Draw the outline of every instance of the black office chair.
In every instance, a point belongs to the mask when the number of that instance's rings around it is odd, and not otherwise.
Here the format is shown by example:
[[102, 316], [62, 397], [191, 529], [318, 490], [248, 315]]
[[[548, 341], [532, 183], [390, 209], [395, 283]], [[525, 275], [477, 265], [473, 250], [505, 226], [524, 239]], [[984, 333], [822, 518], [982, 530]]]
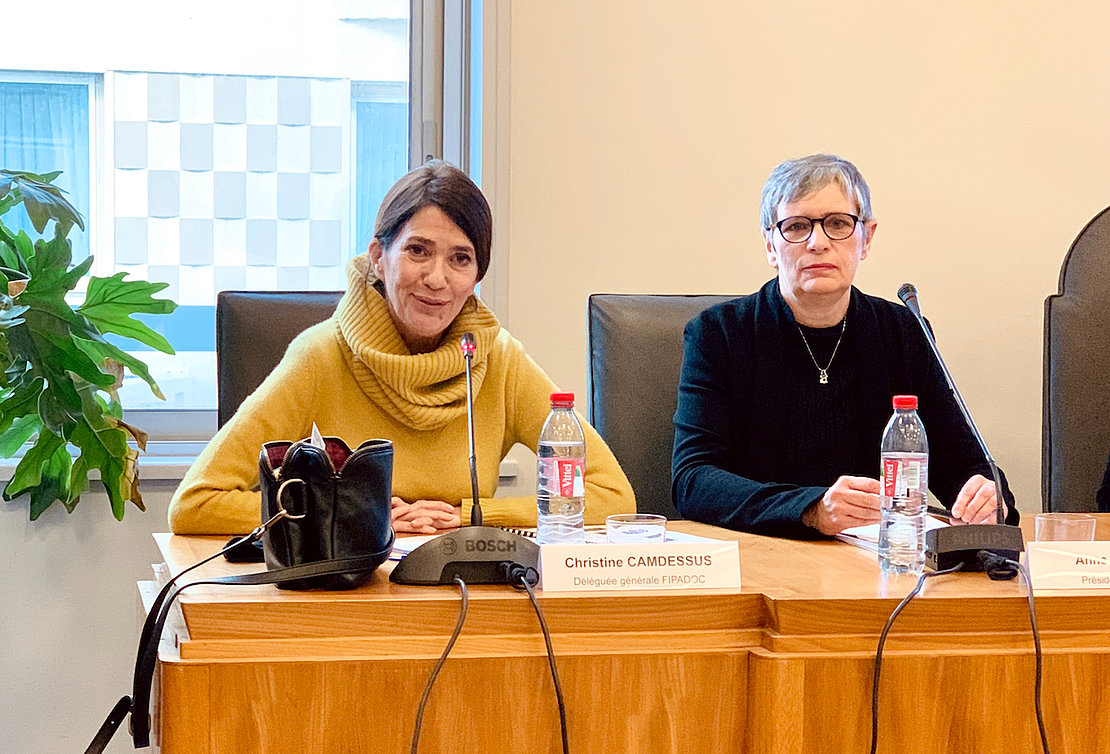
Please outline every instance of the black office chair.
[[218, 423], [221, 427], [235, 412], [244, 399], [254, 391], [279, 362], [293, 338], [307, 328], [325, 320], [333, 314], [343, 292], [329, 291], [224, 291], [217, 295], [216, 320], [216, 335], [218, 394]]
[[681, 518], [671, 500], [671, 461], [674, 434], [673, 417], [677, 403], [677, 389], [682, 359], [684, 327], [690, 319], [705, 308], [736, 297], [716, 295], [665, 295], [593, 294], [588, 299], [589, 420], [609, 445], [625, 472], [636, 494], [638, 511], [664, 514], [669, 518]]
[[1066, 256], [1061, 269], [1058, 292], [1045, 300], [1042, 438], [1042, 504], [1045, 511], [1092, 511], [1096, 509], [1096, 493], [1102, 480], [1110, 447], [1110, 207], [1097, 215], [1077, 236]]

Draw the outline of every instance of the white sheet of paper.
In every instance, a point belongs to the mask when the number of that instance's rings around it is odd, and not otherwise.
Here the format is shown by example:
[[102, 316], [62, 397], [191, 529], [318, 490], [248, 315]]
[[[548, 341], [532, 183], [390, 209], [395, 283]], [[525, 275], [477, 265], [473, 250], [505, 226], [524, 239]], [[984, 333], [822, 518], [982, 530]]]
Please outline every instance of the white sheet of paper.
[[[442, 535], [438, 533], [434, 534], [397, 537], [390, 555], [390, 560], [399, 560], [421, 545]], [[666, 537], [666, 542], [709, 542], [720, 541], [713, 539], [680, 532], [668, 531]], [[587, 527], [586, 534], [586, 544], [603, 544], [607, 542], [604, 527]]]
[[318, 428], [314, 421], [312, 424], [310, 440], [310, 445], [321, 449], [325, 449], [325, 444], [321, 434], [318, 429]]
[[[874, 524], [850, 528], [845, 530], [836, 536], [840, 537], [845, 536], [852, 537], [872, 543], [877, 543], [879, 539], [879, 534], [880, 524]], [[925, 518], [925, 531], [947, 527], [949, 524], [928, 514]]]

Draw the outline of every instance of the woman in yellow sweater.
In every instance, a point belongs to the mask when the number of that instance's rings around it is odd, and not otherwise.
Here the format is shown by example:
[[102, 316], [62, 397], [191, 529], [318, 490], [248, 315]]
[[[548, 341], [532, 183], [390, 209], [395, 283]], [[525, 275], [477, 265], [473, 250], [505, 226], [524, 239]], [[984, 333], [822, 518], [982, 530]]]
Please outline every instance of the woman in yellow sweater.
[[[348, 266], [348, 289], [332, 318], [305, 331], [292, 342], [281, 362], [207, 446], [183, 480], [170, 505], [169, 524], [175, 533], [228, 534], [250, 531], [260, 521], [257, 460], [263, 442], [307, 438], [314, 421], [322, 434], [340, 437], [352, 447], [371, 437], [389, 438], [394, 444], [392, 517], [395, 531], [428, 533], [468, 523], [472, 505], [468, 459], [464, 361], [458, 342], [463, 332], [473, 332], [477, 347], [473, 362], [476, 446], [482, 510], [485, 524], [535, 525], [535, 497], [494, 499], [500, 461], [516, 442], [535, 449], [555, 385], [473, 293], [489, 266], [492, 222], [489, 206], [478, 188], [463, 172], [435, 160], [401, 177], [382, 201], [368, 253], [355, 257]], [[633, 491], [613, 455], [599, 435], [581, 417], [587, 445], [585, 517], [588, 523], [601, 523], [608, 514], [635, 510]]]

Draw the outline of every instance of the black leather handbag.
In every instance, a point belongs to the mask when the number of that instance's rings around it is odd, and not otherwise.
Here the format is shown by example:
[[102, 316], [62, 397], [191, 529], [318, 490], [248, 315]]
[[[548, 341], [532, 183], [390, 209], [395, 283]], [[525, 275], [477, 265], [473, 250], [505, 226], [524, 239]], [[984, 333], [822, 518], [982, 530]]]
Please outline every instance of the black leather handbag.
[[391, 505], [393, 445], [389, 440], [368, 440], [352, 452], [340, 438], [326, 437], [322, 449], [303, 440], [295, 443], [285, 441], [265, 443], [260, 454], [261, 520], [266, 521], [285, 511], [263, 536], [266, 566], [272, 570], [324, 561], [344, 561], [354, 558], [371, 558], [364, 569], [330, 575], [280, 581], [277, 587], [292, 590], [315, 589], [343, 590], [355, 588], [368, 580], [373, 571], [386, 559], [392, 546]]
[[[117, 702], [86, 750], [86, 754], [101, 754], [124, 719], [131, 715], [130, 730], [135, 748], [149, 747], [150, 729], [149, 701], [161, 634], [172, 603], [185, 588], [202, 584], [254, 585], [273, 584], [286, 589], [352, 589], [366, 582], [392, 551], [391, 502], [393, 446], [389, 440], [368, 440], [352, 452], [340, 438], [324, 438], [324, 449], [305, 441], [265, 443], [259, 458], [262, 501], [262, 524], [249, 534], [230, 543], [219, 552], [182, 571], [165, 585], [151, 607], [141, 634], [131, 695], [124, 696]], [[261, 540], [268, 571], [178, 583], [190, 571], [216, 558]]]

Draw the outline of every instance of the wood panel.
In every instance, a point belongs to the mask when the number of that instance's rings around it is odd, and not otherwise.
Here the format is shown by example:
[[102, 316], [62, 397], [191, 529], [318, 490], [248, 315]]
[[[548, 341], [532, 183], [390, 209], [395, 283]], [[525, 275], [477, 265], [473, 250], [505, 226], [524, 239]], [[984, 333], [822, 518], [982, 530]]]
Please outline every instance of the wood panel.
[[[675, 528], [740, 542], [743, 582], [740, 591], [541, 594], [566, 694], [571, 745], [574, 752], [732, 752], [802, 754], [868, 750], [873, 657], [879, 633], [890, 612], [917, 581], [911, 577], [882, 577], [872, 553], [835, 541], [797, 542], [731, 532], [679, 521]], [[406, 752], [423, 686], [455, 623], [460, 602], [455, 588], [402, 587], [388, 583], [389, 563], [365, 586], [349, 592], [287, 593], [271, 587], [200, 587], [182, 601], [186, 625], [178, 650], [163, 649], [160, 731], [168, 754], [222, 754], [226, 752]], [[983, 574], [963, 573], [931, 579], [899, 618], [888, 640], [883, 667], [879, 751], [984, 752], [1039, 751], [1033, 707], [1033, 651], [1023, 582], [991, 582]], [[427, 707], [421, 752], [559, 752], [558, 716], [542, 638], [526, 595], [503, 587], [480, 586], [470, 589], [470, 615]], [[1110, 591], [1037, 594], [1036, 603], [1046, 654], [1043, 701], [1054, 754], [1110, 754], [1110, 736], [1098, 735], [1110, 713]], [[221, 539], [160, 537], [159, 543], [173, 572], [215, 550]], [[212, 576], [256, 569], [214, 561], [197, 575]], [[1101, 518], [1099, 536], [1110, 536], [1110, 517]]]
[[[180, 725], [163, 729], [163, 753], [209, 754], [252, 752], [331, 754], [338, 752], [381, 754], [408, 752], [419, 701], [434, 661], [375, 661], [215, 663], [178, 669], [180, 679], [195, 674], [185, 695], [168, 688], [162, 714]], [[569, 739], [575, 752], [603, 754], [614, 752], [694, 752], [737, 751], [743, 739], [747, 677], [746, 652], [729, 653], [633, 654], [559, 657], [557, 664], [565, 696]], [[527, 657], [455, 658], [445, 665], [429, 699], [422, 728], [420, 751], [448, 754], [561, 752], [557, 702], [546, 656]], [[721, 699], [739, 699], [740, 704], [722, 704]]]
[[209, 735], [212, 725], [210, 715], [210, 678], [208, 666], [183, 665], [170, 662], [161, 662], [155, 677], [155, 693], [153, 701], [152, 742], [164, 754], [207, 754], [212, 750]]
[[[964, 654], [884, 653], [880, 683], [879, 752], [919, 751], [988, 754], [1041, 751], [1033, 704], [1035, 662], [1032, 651], [1019, 654]], [[835, 656], [779, 656], [757, 651], [751, 657], [750, 680], [753, 691], [749, 708], [746, 751], [782, 754], [839, 754], [846, 751], [869, 751], [871, 730], [871, 692], [874, 666], [872, 659]], [[1110, 752], [1110, 737], [1104, 735], [1110, 697], [1105, 687], [1110, 669], [1110, 652], [1074, 654], [1049, 653], [1045, 658], [1043, 699], [1050, 746], [1056, 754], [1105, 754]]]

